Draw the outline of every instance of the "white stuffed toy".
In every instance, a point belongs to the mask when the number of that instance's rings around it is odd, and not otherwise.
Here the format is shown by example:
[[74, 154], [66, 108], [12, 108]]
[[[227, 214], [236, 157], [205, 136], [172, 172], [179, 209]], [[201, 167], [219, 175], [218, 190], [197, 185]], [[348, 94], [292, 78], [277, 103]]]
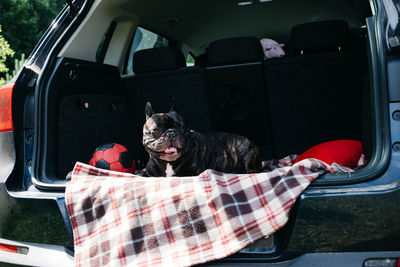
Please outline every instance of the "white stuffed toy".
[[260, 42], [263, 48], [264, 54], [264, 59], [274, 58], [277, 57], [281, 57], [285, 55], [285, 53], [283, 49], [281, 48], [285, 45], [284, 44], [280, 44], [275, 41], [271, 39], [265, 38], [264, 38], [260, 40]]

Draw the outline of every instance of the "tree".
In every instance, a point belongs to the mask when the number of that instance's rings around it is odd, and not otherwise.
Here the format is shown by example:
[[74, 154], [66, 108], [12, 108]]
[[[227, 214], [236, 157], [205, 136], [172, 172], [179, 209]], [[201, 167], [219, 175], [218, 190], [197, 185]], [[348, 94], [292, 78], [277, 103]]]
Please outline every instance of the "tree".
[[[41, 37], [65, 4], [65, 0], [0, 0], [0, 20], [3, 26], [3, 36], [11, 45], [15, 51], [15, 57], [19, 59], [22, 54], [29, 55]], [[14, 66], [14, 60], [9, 57], [6, 62], [6, 66], [11, 70]]]
[[[14, 55], [14, 51], [11, 49], [9, 44], [2, 34], [2, 29], [0, 24], [0, 72], [6, 72], [9, 70], [5, 64], [7, 57], [11, 57]], [[4, 83], [4, 79], [0, 78], [0, 85], [1, 87]]]

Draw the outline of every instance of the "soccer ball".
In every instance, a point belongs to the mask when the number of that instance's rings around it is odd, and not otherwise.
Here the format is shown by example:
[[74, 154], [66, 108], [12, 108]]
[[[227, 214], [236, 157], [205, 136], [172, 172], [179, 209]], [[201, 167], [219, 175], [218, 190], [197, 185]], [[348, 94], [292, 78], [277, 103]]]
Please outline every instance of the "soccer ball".
[[89, 162], [89, 164], [98, 168], [128, 173], [134, 173], [135, 169], [135, 161], [133, 158], [132, 153], [127, 150], [124, 146], [116, 143], [106, 144], [102, 145], [95, 150]]

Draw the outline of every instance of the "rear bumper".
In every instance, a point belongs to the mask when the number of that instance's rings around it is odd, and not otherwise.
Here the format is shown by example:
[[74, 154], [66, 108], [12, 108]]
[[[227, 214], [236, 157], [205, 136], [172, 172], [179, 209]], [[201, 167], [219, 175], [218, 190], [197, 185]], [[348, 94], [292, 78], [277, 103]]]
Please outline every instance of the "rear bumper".
[[[220, 267], [235, 266], [271, 266], [284, 267], [288, 266], [297, 267], [310, 266], [308, 267], [317, 266], [331, 267], [342, 266], [355, 266], [360, 267], [368, 259], [384, 259], [388, 258], [395, 259], [400, 258], [400, 251], [398, 252], [365, 252], [343, 253], [309, 253], [290, 260], [279, 262], [260, 262], [256, 262], [249, 260], [245, 262], [228, 262], [229, 259], [223, 259], [205, 264], [203, 266], [216, 266]], [[20, 265], [52, 267], [57, 266], [61, 267], [74, 266], [73, 257], [73, 252], [65, 247], [61, 246], [41, 244], [25, 242], [18, 242], [4, 239], [0, 239], [0, 244], [22, 247], [28, 249], [27, 254], [23, 254], [11, 252], [0, 251], [0, 262], [6, 262]]]
[[33, 243], [25, 242], [18, 242], [4, 239], [0, 239], [0, 244], [8, 246], [15, 246], [23, 248], [24, 252], [28, 252], [26, 254], [13, 252], [4, 251], [0, 250], [0, 262], [10, 263], [19, 265], [34, 266], [52, 267], [56, 266], [61, 267], [65, 267], [74, 266], [73, 259], [73, 252], [65, 247], [61, 246], [42, 244]]
[[328, 267], [335, 267], [339, 266], [354, 267], [352, 266], [362, 267], [364, 262], [368, 259], [388, 259], [386, 258], [395, 259], [400, 258], [400, 251], [396, 252], [367, 252], [333, 253], [311, 253], [305, 254], [291, 260], [284, 261], [280, 262], [254, 262], [250, 261], [238, 263], [221, 262], [225, 260], [222, 259], [220, 262], [213, 262], [203, 265], [206, 266], [230, 267], [233, 266], [252, 266], [256, 267], [260, 266], [288, 267], [286, 266], [297, 267], [317, 267], [321, 266]]

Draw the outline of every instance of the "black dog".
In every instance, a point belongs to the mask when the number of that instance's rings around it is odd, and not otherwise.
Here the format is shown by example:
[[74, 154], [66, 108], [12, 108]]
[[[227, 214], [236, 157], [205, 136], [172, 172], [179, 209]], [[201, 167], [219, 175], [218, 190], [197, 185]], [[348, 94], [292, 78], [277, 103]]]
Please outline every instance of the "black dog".
[[172, 109], [167, 113], [158, 113], [154, 114], [150, 103], [148, 101], [145, 108], [146, 122], [143, 128], [143, 144], [150, 157], [146, 167], [146, 176], [192, 176], [197, 175], [207, 169], [213, 169], [217, 171], [229, 173], [250, 173], [259, 172], [261, 167], [261, 159], [259, 150], [251, 141], [244, 137], [235, 134], [223, 133], [202, 134], [187, 128], [185, 123], [183, 117]]

